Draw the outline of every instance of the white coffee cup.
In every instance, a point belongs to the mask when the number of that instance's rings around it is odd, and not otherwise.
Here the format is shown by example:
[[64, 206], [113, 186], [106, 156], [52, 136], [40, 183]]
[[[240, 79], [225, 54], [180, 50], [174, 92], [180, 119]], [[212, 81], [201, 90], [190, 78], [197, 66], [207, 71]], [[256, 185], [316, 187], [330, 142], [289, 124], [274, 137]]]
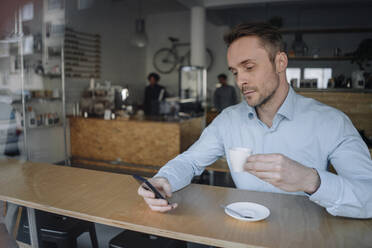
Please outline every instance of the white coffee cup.
[[252, 149], [248, 148], [240, 147], [236, 147], [229, 150], [231, 168], [233, 172], [243, 172], [243, 168], [249, 156], [252, 155]]

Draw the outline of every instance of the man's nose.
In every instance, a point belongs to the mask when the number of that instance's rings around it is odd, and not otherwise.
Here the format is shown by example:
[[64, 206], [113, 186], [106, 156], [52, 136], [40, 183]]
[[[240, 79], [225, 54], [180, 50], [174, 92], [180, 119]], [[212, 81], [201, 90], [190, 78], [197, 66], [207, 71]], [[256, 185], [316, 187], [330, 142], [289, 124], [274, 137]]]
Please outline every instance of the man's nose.
[[238, 72], [236, 76], [236, 81], [239, 86], [243, 85], [244, 84], [248, 83], [248, 77], [246, 73], [242, 72]]

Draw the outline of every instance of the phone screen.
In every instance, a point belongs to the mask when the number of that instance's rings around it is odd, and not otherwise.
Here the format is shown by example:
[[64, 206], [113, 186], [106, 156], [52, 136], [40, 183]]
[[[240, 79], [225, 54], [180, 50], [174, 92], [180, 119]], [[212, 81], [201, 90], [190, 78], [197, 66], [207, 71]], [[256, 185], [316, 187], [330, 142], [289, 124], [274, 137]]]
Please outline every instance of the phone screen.
[[[138, 175], [133, 175], [133, 176], [142, 187], [153, 192], [155, 194], [155, 198], [160, 199], [162, 199], [167, 200], [162, 195], [149, 181], [142, 177]], [[143, 184], [144, 182], [144, 186]], [[169, 205], [169, 202], [168, 203]]]

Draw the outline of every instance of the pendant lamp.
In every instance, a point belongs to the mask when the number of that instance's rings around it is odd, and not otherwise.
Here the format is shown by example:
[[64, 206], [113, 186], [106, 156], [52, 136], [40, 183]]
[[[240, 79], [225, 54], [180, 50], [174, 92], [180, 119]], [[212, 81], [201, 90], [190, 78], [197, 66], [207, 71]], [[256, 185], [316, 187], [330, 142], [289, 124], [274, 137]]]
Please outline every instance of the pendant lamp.
[[136, 19], [135, 24], [135, 32], [132, 39], [131, 40], [132, 45], [136, 46], [137, 47], [142, 48], [146, 46], [148, 42], [148, 38], [146, 33], [145, 30], [145, 21], [143, 17], [142, 19], [141, 12], [142, 8], [141, 3], [141, 1], [139, 1], [139, 18]]

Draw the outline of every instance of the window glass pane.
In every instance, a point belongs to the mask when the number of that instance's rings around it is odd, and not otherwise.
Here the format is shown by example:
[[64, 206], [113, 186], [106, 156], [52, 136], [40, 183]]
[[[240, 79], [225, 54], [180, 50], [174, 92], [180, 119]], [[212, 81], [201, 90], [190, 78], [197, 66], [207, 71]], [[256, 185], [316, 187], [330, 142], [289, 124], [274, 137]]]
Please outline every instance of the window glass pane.
[[332, 76], [332, 68], [305, 68], [304, 71], [304, 79], [316, 79], [317, 81], [317, 88], [327, 88], [328, 81]]
[[29, 21], [33, 19], [34, 13], [33, 3], [29, 3], [25, 5], [24, 5], [22, 9], [22, 21]]
[[299, 68], [287, 68], [286, 73], [287, 79], [289, 84], [290, 84], [294, 87], [299, 87], [299, 83], [301, 78], [301, 69]]

